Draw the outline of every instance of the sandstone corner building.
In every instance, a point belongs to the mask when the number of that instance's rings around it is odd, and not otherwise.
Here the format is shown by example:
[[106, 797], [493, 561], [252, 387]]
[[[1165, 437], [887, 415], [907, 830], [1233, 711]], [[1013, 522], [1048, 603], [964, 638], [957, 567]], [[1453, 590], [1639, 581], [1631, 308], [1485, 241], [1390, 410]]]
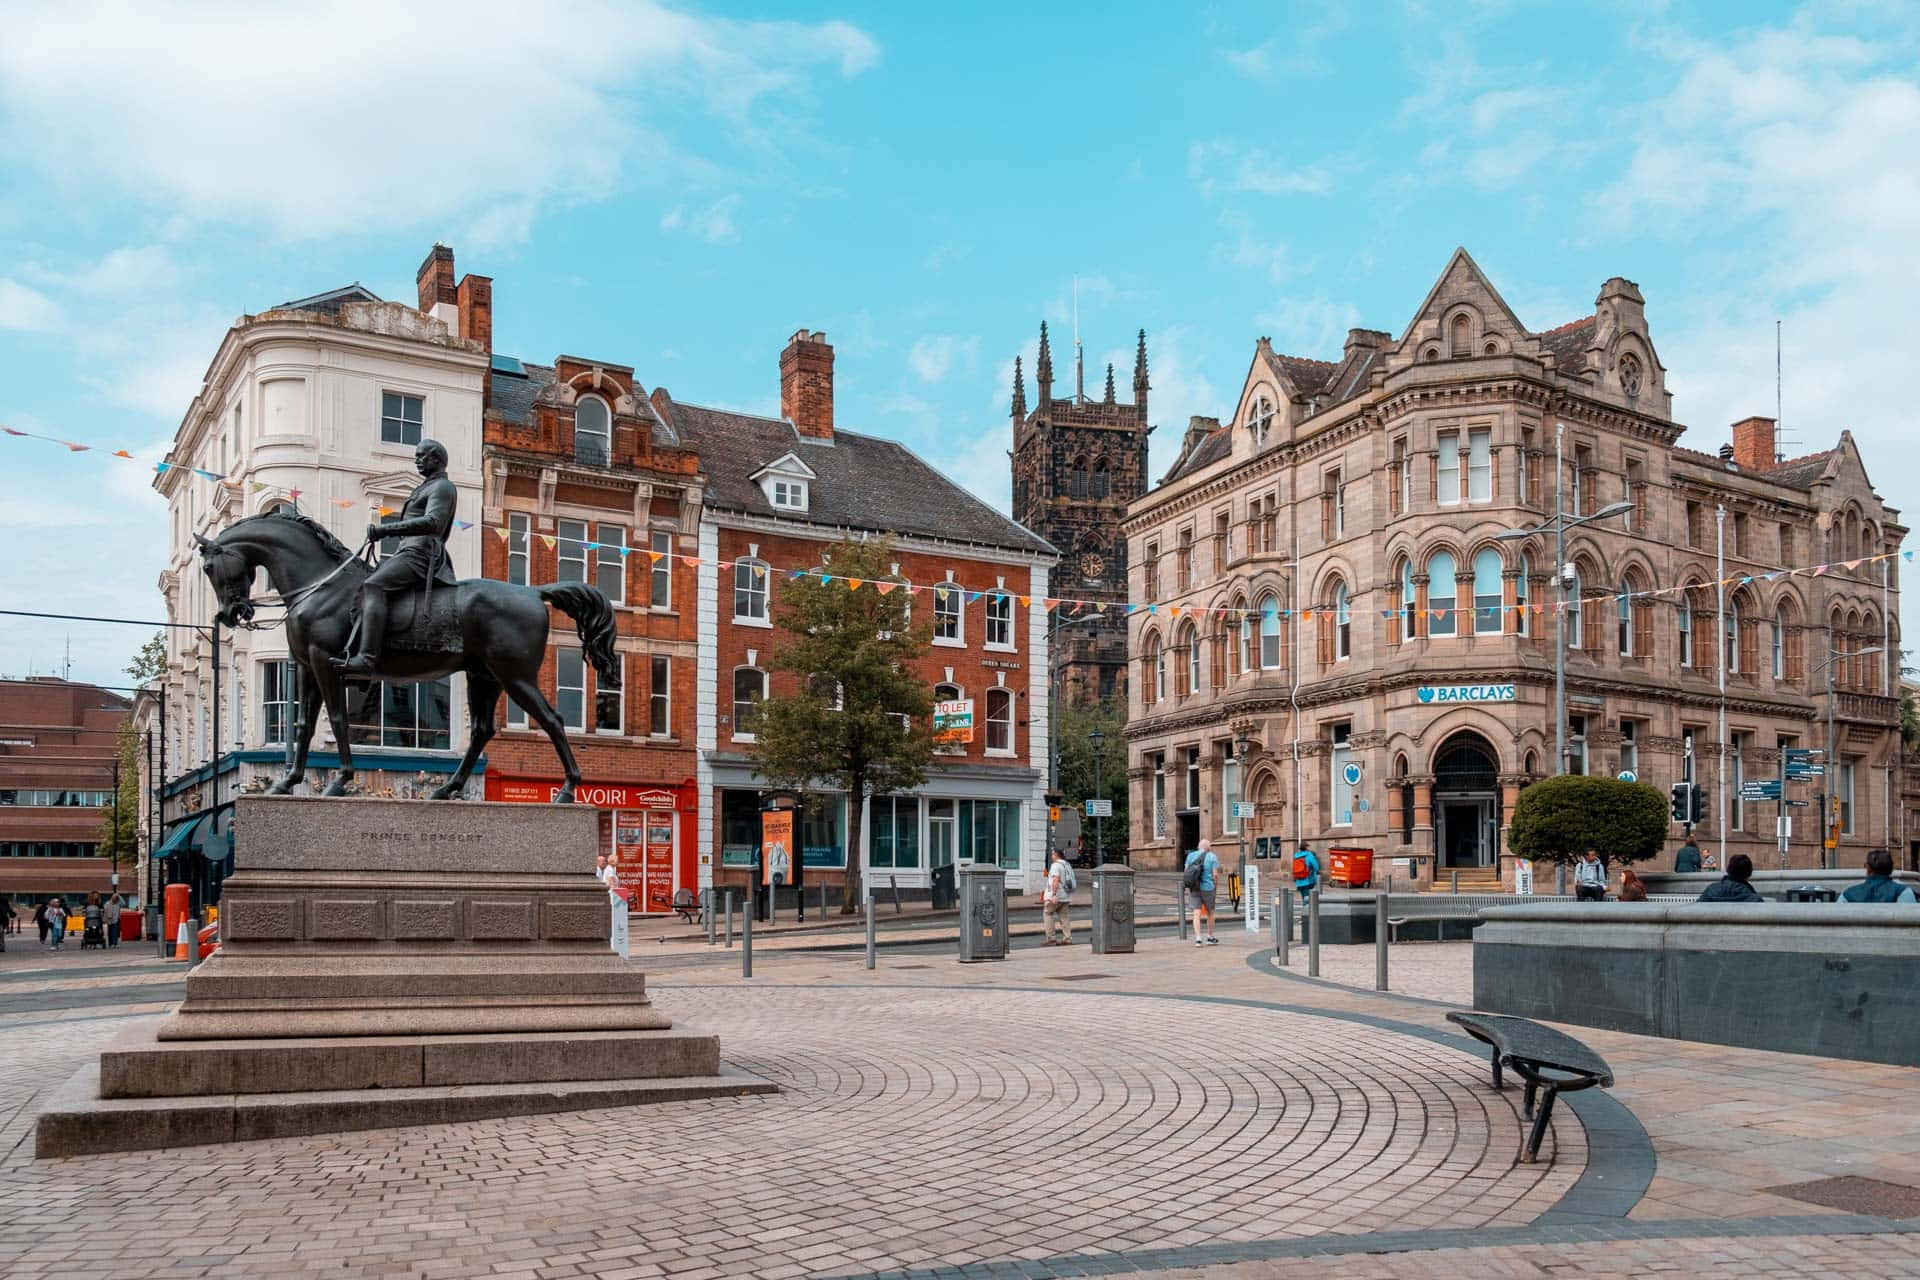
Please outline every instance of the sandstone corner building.
[[[1831, 811], [1839, 866], [1856, 866], [1871, 846], [1905, 848], [1896, 685], [1901, 521], [1875, 493], [1851, 435], [1807, 457], [1781, 457], [1773, 419], [1743, 419], [1712, 453], [1684, 447], [1637, 285], [1617, 277], [1603, 283], [1592, 314], [1543, 332], [1528, 330], [1462, 249], [1399, 335], [1356, 328], [1334, 361], [1283, 355], [1259, 340], [1231, 421], [1190, 431], [1169, 475], [1130, 508], [1126, 529], [1133, 574], [1129, 648], [1135, 667], [1128, 729], [1134, 851], [1140, 865], [1166, 865], [1207, 835], [1226, 858], [1350, 844], [1401, 862], [1397, 874], [1513, 886], [1506, 832], [1520, 790], [1555, 771], [1554, 647], [1562, 620], [1566, 639], [1566, 771], [1703, 786], [1709, 811], [1694, 833], [1702, 846], [1778, 867], [1774, 802], [1741, 802], [1742, 785], [1779, 776], [1783, 750], [1831, 750]], [[1793, 867], [1821, 863], [1820, 782], [1788, 788], [1803, 800], [1786, 858]], [[1558, 614], [1553, 537], [1501, 538], [1553, 518], [1557, 492], [1569, 520], [1624, 507], [1567, 533], [1563, 615]]]

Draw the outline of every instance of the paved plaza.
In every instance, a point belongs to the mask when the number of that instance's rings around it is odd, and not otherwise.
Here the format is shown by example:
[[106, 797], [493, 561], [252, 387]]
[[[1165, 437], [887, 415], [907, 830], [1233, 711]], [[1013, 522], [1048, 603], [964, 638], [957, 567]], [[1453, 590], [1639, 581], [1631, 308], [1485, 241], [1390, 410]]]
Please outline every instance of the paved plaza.
[[[1574, 1030], [1613, 1062], [1620, 1085], [1568, 1099], [1537, 1164], [1520, 1164], [1519, 1090], [1492, 1091], [1483, 1055], [1443, 1021], [1471, 963], [1465, 944], [1404, 944], [1393, 951], [1400, 996], [1372, 994], [1372, 948], [1325, 948], [1320, 981], [1305, 978], [1303, 952], [1281, 973], [1258, 938], [1234, 929], [1208, 949], [1150, 930], [1133, 956], [1029, 946], [1002, 963], [959, 966], [944, 941], [886, 950], [871, 973], [856, 953], [767, 948], [743, 981], [736, 957], [678, 940], [645, 962], [659, 1004], [681, 1024], [718, 1031], [729, 1063], [779, 1082], [780, 1095], [55, 1161], [30, 1158], [35, 1101], [126, 1028], [178, 999], [180, 974], [146, 947], [50, 956], [27, 944], [0, 957], [0, 1020], [8, 1063], [0, 1084], [0, 1274], [11, 1276], [501, 1276], [554, 1277], [1043, 1276], [1139, 1271], [1216, 1276], [1920, 1275], [1920, 1119], [1907, 1104], [1920, 1072]], [[1837, 1177], [1875, 1180], [1844, 1183], [1820, 1202], [1798, 1197], [1806, 1184]]]

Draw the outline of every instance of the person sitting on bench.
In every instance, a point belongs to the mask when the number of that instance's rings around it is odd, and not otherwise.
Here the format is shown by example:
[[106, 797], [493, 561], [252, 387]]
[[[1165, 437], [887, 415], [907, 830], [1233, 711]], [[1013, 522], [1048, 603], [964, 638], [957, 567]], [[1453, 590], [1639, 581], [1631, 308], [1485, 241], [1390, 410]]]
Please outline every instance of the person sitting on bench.
[[1600, 861], [1597, 849], [1590, 846], [1576, 866], [1575, 873], [1576, 897], [1578, 901], [1604, 901], [1606, 897], [1607, 873], [1604, 864]]
[[1917, 903], [1914, 890], [1893, 880], [1893, 859], [1886, 849], [1875, 849], [1866, 854], [1865, 867], [1868, 877], [1860, 883], [1849, 887], [1841, 895], [1839, 901], [1846, 903], [1895, 903], [1911, 905]]

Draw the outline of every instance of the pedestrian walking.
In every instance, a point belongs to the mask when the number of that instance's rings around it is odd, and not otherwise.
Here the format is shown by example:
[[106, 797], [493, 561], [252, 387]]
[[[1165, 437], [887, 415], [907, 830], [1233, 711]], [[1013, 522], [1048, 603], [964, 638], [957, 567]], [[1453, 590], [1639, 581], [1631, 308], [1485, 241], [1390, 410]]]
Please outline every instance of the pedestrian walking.
[[47, 941], [51, 949], [59, 950], [63, 945], [66, 928], [67, 913], [61, 900], [55, 897], [46, 906], [46, 919]]
[[1690, 836], [1686, 842], [1676, 853], [1673, 869], [1675, 873], [1699, 873], [1703, 870], [1701, 851]]
[[1576, 865], [1575, 872], [1576, 900], [1581, 901], [1604, 901], [1606, 897], [1607, 872], [1595, 848], [1589, 847]]
[[[1188, 853], [1183, 870], [1183, 886], [1191, 896], [1193, 905], [1193, 924], [1196, 946], [1217, 945], [1218, 940], [1214, 933], [1216, 878], [1220, 865], [1218, 858], [1212, 851], [1210, 839], [1202, 838], [1197, 849]], [[1204, 937], [1201, 928], [1203, 919], [1205, 923]]]
[[1916, 904], [1916, 894], [1911, 887], [1900, 884], [1892, 879], [1893, 861], [1889, 852], [1883, 849], [1875, 849], [1868, 853], [1865, 860], [1866, 879], [1846, 889], [1838, 899], [1845, 903], [1897, 903], [1911, 905]]
[[47, 918], [49, 903], [43, 902], [36, 906], [34, 918], [38, 931], [40, 945], [44, 948], [48, 942], [49, 923]]
[[1316, 889], [1321, 873], [1320, 860], [1308, 845], [1302, 844], [1293, 857], [1291, 869], [1294, 881], [1295, 894], [1303, 901]]
[[[1070, 911], [1072, 896], [1077, 884], [1074, 872], [1063, 851], [1055, 849], [1047, 877], [1043, 895], [1043, 910], [1045, 929], [1045, 945], [1071, 945]], [[1055, 936], [1057, 925], [1059, 937]]]
[[616, 880], [617, 874], [616, 869], [611, 865], [607, 854], [603, 853], [596, 854], [596, 877], [605, 885], [611, 889]]

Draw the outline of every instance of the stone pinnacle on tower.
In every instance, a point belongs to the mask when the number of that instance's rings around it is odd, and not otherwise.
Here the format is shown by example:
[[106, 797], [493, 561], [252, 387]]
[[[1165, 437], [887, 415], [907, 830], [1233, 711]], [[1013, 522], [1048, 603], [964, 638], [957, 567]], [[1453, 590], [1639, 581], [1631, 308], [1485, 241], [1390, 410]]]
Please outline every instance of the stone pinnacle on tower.
[[1104, 403], [1111, 405], [1116, 404], [1116, 395], [1114, 373], [1114, 365], [1109, 361], [1106, 368], [1106, 376], [1104, 398]]
[[1016, 424], [1023, 421], [1027, 412], [1027, 408], [1022, 367], [1022, 357], [1016, 355], [1012, 394], [1011, 415]]
[[1051, 355], [1046, 323], [1043, 319], [1040, 328], [1040, 337], [1038, 354], [1036, 362], [1036, 390], [1040, 407], [1044, 410], [1051, 402], [1051, 387], [1053, 375]]
[[1144, 419], [1147, 413], [1148, 397], [1150, 386], [1148, 378], [1148, 361], [1144, 327], [1139, 331], [1134, 378], [1134, 387], [1135, 401], [1140, 416]]

